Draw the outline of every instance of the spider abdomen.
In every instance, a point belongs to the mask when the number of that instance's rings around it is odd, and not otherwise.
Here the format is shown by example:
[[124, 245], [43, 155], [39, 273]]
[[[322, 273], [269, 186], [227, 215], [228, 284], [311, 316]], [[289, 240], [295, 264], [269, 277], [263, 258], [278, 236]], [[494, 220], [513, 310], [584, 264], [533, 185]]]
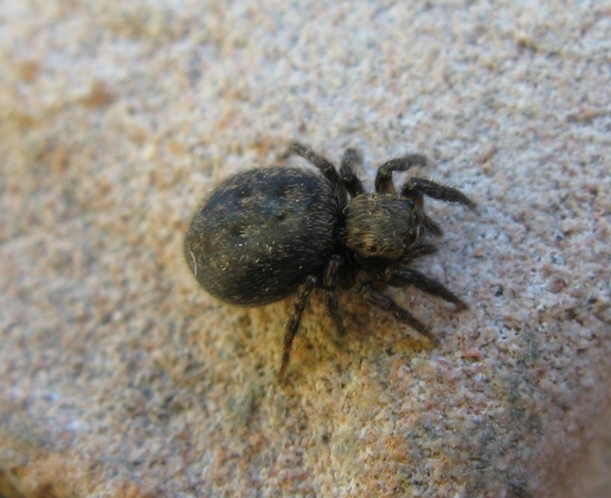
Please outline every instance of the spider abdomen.
[[270, 303], [290, 296], [307, 276], [321, 274], [336, 245], [340, 208], [340, 202], [336, 189], [324, 178], [314, 172], [292, 168], [275, 167], [245, 171], [226, 180], [209, 196], [193, 219], [185, 239], [185, 256], [194, 275], [205, 290], [222, 301], [241, 306], [254, 306]]

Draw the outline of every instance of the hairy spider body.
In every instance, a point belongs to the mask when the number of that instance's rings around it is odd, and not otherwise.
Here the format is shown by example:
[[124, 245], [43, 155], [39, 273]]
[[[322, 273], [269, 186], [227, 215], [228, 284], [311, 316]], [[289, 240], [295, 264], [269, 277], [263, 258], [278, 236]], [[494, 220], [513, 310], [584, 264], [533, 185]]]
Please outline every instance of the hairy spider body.
[[423, 204], [424, 195], [444, 201], [460, 203], [474, 209], [475, 204], [458, 190], [419, 178], [410, 178], [397, 193], [391, 177], [394, 171], [405, 171], [414, 166], [427, 164], [424, 156], [412, 154], [388, 161], [379, 167], [375, 182], [375, 193], [366, 193], [354, 169], [362, 160], [354, 149], [348, 149], [343, 156], [339, 171], [327, 160], [299, 143], [292, 143], [288, 152], [301, 156], [318, 168], [319, 172], [288, 167], [259, 168], [240, 173], [224, 181], [207, 199], [195, 215], [185, 238], [184, 253], [193, 274], [205, 290], [222, 301], [241, 306], [258, 306], [283, 299], [297, 292], [294, 308], [286, 326], [280, 376], [284, 377], [289, 361], [291, 347], [311, 292], [318, 287], [323, 290], [327, 309], [341, 334], [343, 326], [337, 303], [337, 287], [351, 288], [356, 285], [363, 300], [393, 314], [397, 320], [407, 324], [434, 341], [428, 327], [382, 292], [387, 286], [402, 287], [411, 286], [455, 304], [459, 310], [466, 307], [463, 301], [437, 281], [408, 266], [414, 260], [438, 251], [429, 241], [431, 235], [441, 235], [441, 228], [424, 213]]

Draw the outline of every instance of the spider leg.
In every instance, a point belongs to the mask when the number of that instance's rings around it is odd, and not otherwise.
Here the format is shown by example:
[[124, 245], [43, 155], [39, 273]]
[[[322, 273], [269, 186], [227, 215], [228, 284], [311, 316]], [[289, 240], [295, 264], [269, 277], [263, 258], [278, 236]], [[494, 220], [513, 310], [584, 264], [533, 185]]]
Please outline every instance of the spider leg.
[[426, 243], [418, 243], [411, 247], [409, 251], [404, 257], [401, 261], [402, 264], [407, 264], [415, 260], [428, 255], [438, 252], [438, 249], [435, 245]]
[[373, 305], [391, 313], [399, 321], [406, 324], [415, 329], [421, 334], [437, 345], [438, 340], [432, 335], [430, 329], [408, 311], [400, 306], [390, 297], [377, 290], [369, 283], [363, 283], [360, 288], [361, 297], [367, 302]]
[[395, 193], [395, 188], [392, 179], [392, 172], [395, 171], [404, 172], [414, 166], [426, 166], [427, 162], [426, 156], [418, 154], [408, 154], [399, 158], [391, 159], [380, 166], [377, 172], [375, 182], [375, 191], [378, 193]]
[[410, 178], [404, 185], [401, 190], [401, 194], [408, 197], [412, 197], [424, 194], [432, 198], [451, 203], [459, 203], [464, 205], [471, 209], [475, 209], [476, 203], [471, 200], [465, 195], [457, 189], [439, 184], [429, 180], [418, 178]]
[[408, 268], [399, 268], [394, 271], [388, 280], [389, 285], [395, 287], [400, 287], [413, 286], [427, 293], [438, 297], [454, 304], [458, 310], [462, 310], [467, 309], [467, 305], [458, 297], [439, 282], [414, 269]]
[[293, 341], [300, 325], [304, 310], [310, 295], [314, 288], [318, 286], [318, 279], [310, 275], [307, 279], [294, 303], [294, 309], [290, 316], [285, 328], [281, 367], [278, 374], [280, 379], [284, 378], [289, 361]]
[[427, 232], [435, 236], [439, 236], [443, 235], [443, 231], [439, 225], [427, 215], [422, 211], [419, 214], [420, 220], [421, 218], [422, 225]]
[[323, 278], [323, 283], [325, 303], [329, 314], [335, 323], [339, 335], [344, 335], [344, 326], [339, 312], [336, 288], [344, 266], [344, 259], [338, 255], [331, 256], [331, 258], [325, 270]]
[[294, 154], [304, 158], [318, 168], [321, 172], [331, 183], [337, 187], [342, 187], [343, 185], [339, 173], [333, 164], [324, 157], [319, 155], [310, 148], [298, 142], [292, 142], [289, 147], [286, 155]]
[[350, 148], [345, 151], [341, 161], [340, 172], [340, 176], [344, 186], [352, 198], [364, 193], [363, 185], [357, 176], [355, 170], [357, 166], [362, 164], [362, 159], [359, 153], [354, 148]]

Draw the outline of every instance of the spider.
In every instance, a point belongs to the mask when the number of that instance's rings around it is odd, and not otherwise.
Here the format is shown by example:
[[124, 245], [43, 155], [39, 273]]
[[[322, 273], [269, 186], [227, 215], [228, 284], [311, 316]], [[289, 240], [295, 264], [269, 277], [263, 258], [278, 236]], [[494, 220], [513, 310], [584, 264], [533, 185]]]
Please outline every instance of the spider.
[[190, 269], [203, 288], [222, 301], [239, 306], [258, 306], [284, 299], [296, 293], [292, 312], [286, 325], [279, 378], [285, 378], [293, 341], [299, 329], [304, 310], [312, 291], [322, 289], [326, 308], [341, 335], [345, 332], [338, 306], [337, 293], [339, 288], [356, 288], [365, 301], [392, 314], [398, 321], [408, 325], [433, 342], [437, 342], [429, 327], [383, 292], [386, 287], [414, 287], [451, 303], [459, 310], [467, 308], [463, 301], [439, 282], [410, 267], [411, 262], [438, 251], [430, 237], [442, 235], [441, 227], [424, 212], [424, 196], [452, 203], [460, 203], [472, 209], [477, 205], [457, 189], [419, 178], [409, 178], [397, 191], [392, 179], [393, 172], [404, 172], [415, 166], [426, 166], [427, 158], [419, 154], [409, 154], [387, 161], [379, 167], [375, 180], [375, 192], [367, 194], [355, 170], [363, 161], [356, 149], [348, 148], [342, 157], [339, 170], [329, 161], [306, 146], [296, 142], [291, 144], [286, 155], [294, 154], [308, 160], [319, 171], [289, 167], [256, 168], [239, 173], [221, 183], [204, 202], [193, 218], [184, 242], [184, 253]]

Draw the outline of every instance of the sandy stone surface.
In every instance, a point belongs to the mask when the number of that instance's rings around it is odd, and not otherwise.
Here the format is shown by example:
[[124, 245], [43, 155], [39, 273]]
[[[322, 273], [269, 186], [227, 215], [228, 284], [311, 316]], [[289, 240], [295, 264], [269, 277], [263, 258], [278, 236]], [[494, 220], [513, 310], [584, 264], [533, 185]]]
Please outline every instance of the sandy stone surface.
[[[411, 497], [611, 497], [611, 195], [611, 6], [605, 2], [553, 3], [527, 8], [511, 2], [359, 2], [263, 2], [6, 0], [0, 4], [0, 497], [406, 496]], [[417, 174], [459, 187], [479, 203], [478, 212], [430, 201], [427, 210], [445, 229], [440, 253], [418, 264], [469, 302], [469, 310], [457, 314], [450, 305], [410, 289], [390, 293], [432, 327], [441, 344], [433, 348], [406, 327], [347, 292], [339, 298], [349, 334], [339, 339], [318, 295], [311, 301], [295, 345], [286, 386], [277, 382], [283, 328], [291, 308], [290, 300], [251, 310], [222, 305], [198, 288], [182, 257], [182, 239], [196, 205], [220, 179], [256, 164], [274, 164], [290, 140], [304, 141], [337, 162], [346, 146], [357, 146], [366, 156], [361, 176], [370, 189], [377, 165], [408, 150], [428, 154], [433, 165]]]

